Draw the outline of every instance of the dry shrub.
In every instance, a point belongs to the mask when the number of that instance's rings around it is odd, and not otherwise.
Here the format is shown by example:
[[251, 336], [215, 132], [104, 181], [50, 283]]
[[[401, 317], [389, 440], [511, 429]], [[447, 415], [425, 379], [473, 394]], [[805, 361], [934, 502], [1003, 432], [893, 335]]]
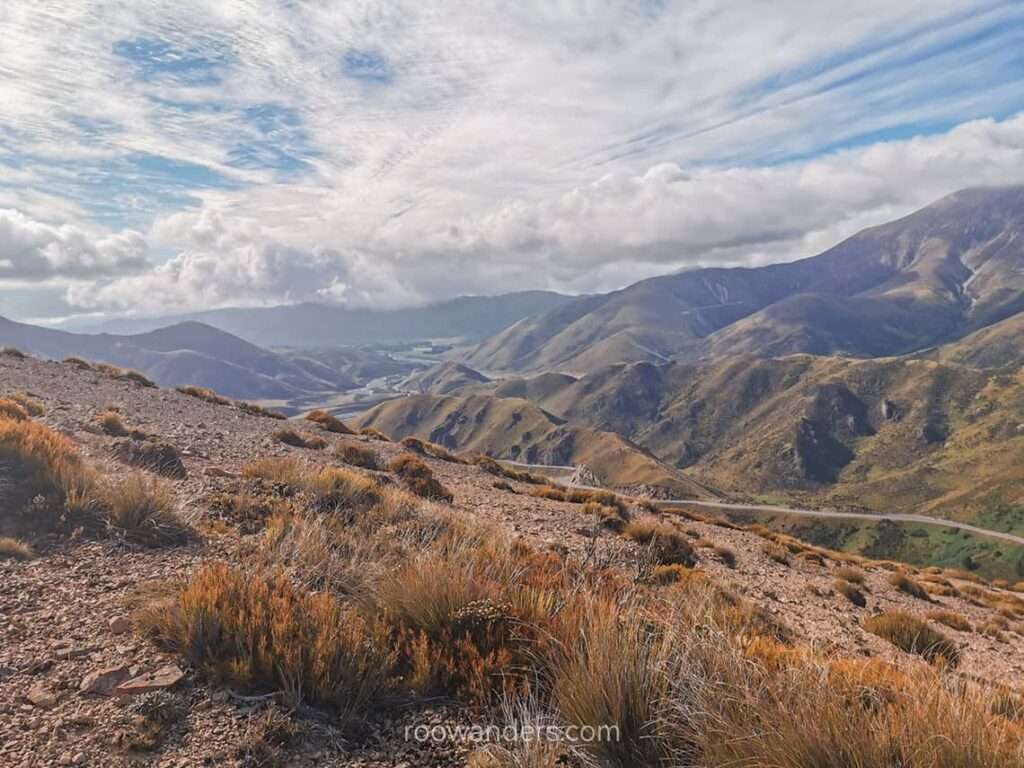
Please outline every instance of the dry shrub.
[[22, 407], [29, 416], [33, 418], [42, 416], [45, 412], [45, 408], [39, 400], [24, 392], [16, 392], [8, 396], [8, 399], [12, 400]]
[[318, 436], [301, 433], [291, 428], [283, 428], [275, 431], [271, 434], [272, 439], [284, 444], [294, 447], [316, 450], [321, 450], [328, 445], [327, 441]]
[[88, 505], [95, 482], [95, 473], [85, 464], [71, 440], [36, 422], [0, 418], [0, 481], [4, 486], [4, 502], [0, 507], [0, 524], [10, 525], [14, 531], [34, 531], [50, 529], [56, 525], [65, 511], [83, 511]]
[[863, 624], [865, 630], [889, 641], [905, 652], [922, 656], [931, 663], [943, 662], [954, 667], [960, 662], [960, 652], [957, 645], [916, 617], [897, 611], [892, 611], [879, 614], [866, 619]]
[[530, 495], [539, 498], [555, 501], [563, 502], [567, 500], [565, 489], [553, 487], [549, 485], [545, 485], [534, 489], [530, 492]]
[[287, 416], [281, 413], [277, 412], [256, 404], [243, 401], [236, 401], [235, 404], [238, 409], [245, 413], [264, 418], [269, 418], [277, 420], [287, 420]]
[[852, 584], [860, 586], [864, 584], [865, 578], [864, 572], [856, 568], [845, 566], [834, 569], [834, 575], [837, 579], [841, 579]]
[[95, 422], [106, 435], [117, 437], [124, 437], [130, 434], [130, 430], [125, 425], [119, 413], [113, 410], [108, 410], [99, 414], [95, 418]]
[[203, 567], [169, 605], [151, 607], [139, 617], [139, 624], [160, 642], [184, 655], [191, 663], [215, 680], [251, 691], [282, 691], [291, 706], [306, 702], [331, 708], [345, 719], [366, 713], [389, 688], [394, 660], [380, 626], [368, 622], [327, 593], [311, 594], [295, 587], [282, 575], [246, 572], [220, 563]]
[[719, 559], [729, 568], [735, 568], [737, 561], [735, 552], [728, 547], [721, 545], [713, 545], [712, 550]]
[[381, 470], [381, 464], [379, 455], [373, 450], [354, 445], [340, 445], [335, 452], [338, 459], [348, 464], [370, 470]]
[[379, 502], [381, 497], [381, 489], [379, 484], [374, 478], [343, 467], [326, 467], [306, 476], [302, 483], [302, 488], [312, 496], [317, 509], [321, 511], [342, 511], [357, 512], [365, 510]]
[[23, 422], [29, 420], [30, 416], [22, 406], [14, 400], [7, 398], [0, 398], [0, 419], [6, 419]]
[[306, 420], [317, 424], [326, 431], [337, 434], [354, 435], [354, 431], [347, 426], [342, 421], [326, 411], [320, 409], [309, 412], [304, 418]]
[[81, 370], [92, 370], [93, 368], [92, 364], [83, 358], [75, 356], [71, 356], [64, 358], [63, 362]]
[[9, 537], [0, 537], [0, 559], [10, 559], [24, 561], [32, 559], [35, 555], [31, 547], [24, 543], [16, 539]]
[[377, 429], [370, 427], [364, 427], [359, 432], [360, 435], [365, 436], [371, 439], [384, 442], [391, 442], [389, 437]]
[[148, 470], [173, 479], [184, 479], [188, 474], [177, 448], [169, 443], [155, 440], [137, 440], [133, 439], [119, 442], [113, 446], [113, 454], [118, 460], [135, 467]]
[[249, 462], [242, 467], [241, 471], [242, 477], [258, 478], [271, 483], [296, 489], [300, 486], [309, 472], [308, 468], [296, 459], [288, 457], [264, 457]]
[[151, 547], [185, 543], [190, 537], [190, 531], [175, 513], [175, 496], [170, 487], [154, 478], [148, 478], [139, 473], [132, 473], [126, 477], [108, 481], [98, 486], [97, 499], [113, 532], [120, 537], [132, 542]]
[[178, 392], [204, 401], [216, 405], [231, 405], [231, 401], [215, 392], [211, 389], [198, 386], [190, 385], [176, 388]]
[[623, 533], [626, 538], [648, 547], [658, 564], [665, 565], [677, 564], [691, 567], [697, 563], [696, 554], [684, 535], [671, 525], [652, 516], [635, 519], [628, 524]]
[[429, 467], [412, 454], [406, 453], [398, 456], [390, 462], [388, 468], [397, 474], [407, 488], [415, 494], [424, 498], [451, 503], [454, 497], [433, 475]]
[[619, 508], [614, 506], [606, 506], [599, 503], [591, 501], [584, 504], [583, 511], [584, 513], [593, 517], [601, 526], [617, 533], [624, 531], [628, 521], [623, 515], [623, 511]]
[[451, 463], [468, 463], [452, 453], [444, 447], [432, 442], [409, 436], [401, 440], [400, 444], [408, 450], [419, 455], [429, 456], [437, 459]]
[[568, 723], [582, 728], [613, 724], [618, 728], [617, 738], [606, 738], [584, 745], [597, 764], [625, 768], [632, 766], [688, 765], [697, 755], [689, 734], [685, 730], [664, 727], [674, 709], [689, 702], [691, 697], [686, 689], [687, 654], [674, 647], [673, 634], [637, 609], [622, 609], [618, 604], [595, 600], [584, 612], [576, 632], [552, 662], [552, 700], [559, 715]]
[[936, 610], [926, 614], [928, 619], [944, 625], [961, 632], [971, 632], [973, 628], [969, 620], [962, 615], [948, 610]]
[[930, 602], [930, 598], [928, 594], [922, 586], [912, 579], [905, 575], [897, 572], [892, 574], [888, 579], [889, 584], [893, 586], [900, 591], [913, 597], [922, 600]]
[[867, 603], [866, 598], [862, 591], [850, 582], [840, 578], [835, 581], [834, 586], [835, 590], [853, 604], [859, 607], [865, 607]]
[[766, 542], [762, 547], [762, 552], [771, 560], [782, 565], [788, 566], [790, 562], [789, 551], [782, 545], [772, 542]]

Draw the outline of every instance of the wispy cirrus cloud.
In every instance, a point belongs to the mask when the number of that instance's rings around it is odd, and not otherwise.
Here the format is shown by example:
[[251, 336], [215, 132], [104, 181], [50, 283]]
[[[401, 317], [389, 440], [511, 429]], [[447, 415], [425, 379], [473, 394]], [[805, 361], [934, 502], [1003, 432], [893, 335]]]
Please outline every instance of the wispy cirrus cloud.
[[[173, 4], [142, 0], [126, 8], [67, 0], [13, 0], [0, 9], [0, 202], [41, 227], [77, 227], [100, 243], [142, 231], [144, 263], [110, 284], [52, 261], [44, 304], [61, 313], [85, 307], [120, 311], [316, 299], [386, 305], [515, 288], [606, 289], [659, 271], [697, 263], [747, 263], [801, 256], [858, 226], [901, 213], [963, 185], [1020, 182], [1021, 117], [1024, 94], [1024, 6], [1011, 2], [735, 3], [604, 0], [596, 2], [482, 2], [435, 5], [392, 0], [282, 4], [273, 0], [186, 0]], [[215, 228], [220, 233], [206, 244], [195, 237]]]

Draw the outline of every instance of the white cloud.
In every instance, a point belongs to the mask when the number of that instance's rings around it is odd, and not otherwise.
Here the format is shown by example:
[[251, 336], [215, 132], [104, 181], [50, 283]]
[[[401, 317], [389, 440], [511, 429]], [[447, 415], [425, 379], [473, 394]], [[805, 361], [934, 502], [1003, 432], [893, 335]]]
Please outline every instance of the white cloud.
[[0, 281], [44, 281], [56, 278], [74, 279], [93, 278], [129, 273], [143, 269], [146, 265], [145, 254], [148, 246], [140, 233], [130, 231], [98, 236], [72, 225], [54, 226], [31, 218], [16, 210], [0, 209]]
[[[0, 205], [93, 234], [92, 244], [126, 230], [146, 230], [153, 267], [101, 286], [54, 256], [48, 277], [75, 277], [67, 298], [91, 308], [172, 310], [217, 305], [326, 298], [349, 303], [396, 305], [455, 295], [537, 287], [595, 291], [693, 263], [755, 263], [808, 255], [857, 228], [909, 210], [962, 186], [1020, 180], [1020, 120], [969, 121], [1024, 108], [1015, 60], [1024, 7], [977, 0], [883, 0], [720, 4], [711, 0], [486, 0], [433, 4], [403, 0], [326, 0], [316, 3], [282, 3], [277, 0], [139, 0], [126, 6], [62, 0], [10, 0], [0, 5]], [[905, 126], [957, 126], [946, 134], [783, 163]]]

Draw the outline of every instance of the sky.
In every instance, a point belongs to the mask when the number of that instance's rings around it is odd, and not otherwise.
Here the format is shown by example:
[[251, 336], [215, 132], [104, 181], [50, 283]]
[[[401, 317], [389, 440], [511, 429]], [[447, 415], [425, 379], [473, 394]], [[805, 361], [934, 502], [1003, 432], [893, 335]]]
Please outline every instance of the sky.
[[0, 315], [38, 322], [314, 301], [385, 309], [458, 297], [540, 288], [575, 293], [611, 290], [653, 275], [706, 265], [758, 265], [813, 255], [862, 228], [898, 217], [963, 187], [1024, 183], [1024, 2], [952, 0], [736, 0], [174, 0], [3, 0], [0, 11]]

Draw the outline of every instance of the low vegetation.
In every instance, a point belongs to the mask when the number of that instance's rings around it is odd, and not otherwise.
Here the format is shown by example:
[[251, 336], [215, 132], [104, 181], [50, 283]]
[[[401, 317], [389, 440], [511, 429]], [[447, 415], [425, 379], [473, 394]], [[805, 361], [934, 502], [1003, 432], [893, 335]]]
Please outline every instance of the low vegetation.
[[488, 473], [505, 479], [537, 485], [547, 483], [547, 479], [542, 477], [528, 472], [516, 470], [506, 467], [496, 460], [489, 456], [484, 455], [480, 455], [472, 458], [472, 463], [476, 465]]
[[172, 444], [158, 440], [142, 440], [131, 439], [118, 442], [114, 447], [113, 453], [117, 459], [131, 466], [150, 471], [174, 479], [182, 479], [187, 476], [187, 472], [178, 449]]
[[305, 419], [320, 426], [324, 430], [332, 433], [350, 435], [355, 434], [353, 430], [346, 425], [342, 421], [326, 411], [322, 410], [314, 410], [306, 415]]
[[930, 602], [930, 598], [928, 594], [925, 590], [919, 583], [902, 573], [892, 573], [888, 580], [890, 584], [900, 591], [915, 598]]
[[936, 610], [928, 613], [926, 618], [961, 632], [971, 632], [973, 628], [969, 620], [961, 614], [947, 610]]
[[31, 547], [23, 542], [11, 537], [0, 536], [0, 559], [10, 559], [24, 561], [32, 559], [35, 555]]
[[407, 450], [422, 456], [427, 456], [451, 463], [466, 463], [464, 460], [453, 454], [449, 450], [442, 446], [432, 442], [422, 440], [415, 437], [409, 436], [402, 439], [399, 443]]
[[124, 437], [129, 435], [130, 431], [125, 425], [120, 414], [114, 410], [107, 410], [97, 415], [95, 421], [98, 427], [107, 435], [117, 437]]
[[0, 398], [0, 418], [23, 422], [29, 420], [29, 415], [20, 404], [11, 399], [5, 398]]
[[34, 397], [24, 392], [16, 392], [9, 395], [7, 399], [11, 400], [20, 405], [29, 416], [33, 418], [37, 418], [45, 414], [45, 409], [41, 402]]
[[176, 388], [178, 392], [201, 400], [211, 404], [227, 406], [232, 405], [231, 400], [220, 395], [211, 389], [198, 386], [190, 385]]
[[622, 532], [625, 537], [641, 545], [648, 547], [658, 565], [680, 565], [691, 567], [697, 563], [696, 553], [684, 535], [672, 525], [652, 516], [635, 519], [630, 522]]
[[919, 655], [933, 663], [944, 663], [955, 667], [960, 661], [960, 652], [958, 646], [942, 634], [923, 621], [906, 613], [892, 611], [873, 616], [865, 620], [863, 626], [869, 632], [889, 641], [905, 652]]
[[858, 607], [864, 607], [868, 604], [864, 593], [855, 584], [840, 578], [835, 581], [834, 587], [837, 593], [846, 598], [849, 602]]
[[189, 539], [189, 530], [181, 521], [175, 511], [175, 496], [170, 487], [155, 478], [149, 478], [139, 473], [133, 473], [125, 477], [107, 481], [99, 486], [97, 498], [103, 508], [108, 525], [117, 536], [129, 541], [147, 546], [163, 546], [183, 543]]
[[398, 456], [389, 464], [388, 469], [397, 474], [407, 488], [415, 494], [424, 498], [451, 503], [454, 497], [434, 476], [431, 469], [413, 454], [405, 453]]
[[372, 470], [381, 470], [381, 463], [379, 455], [371, 449], [349, 444], [338, 446], [338, 448], [335, 454], [339, 460], [351, 465]]
[[317, 435], [311, 435], [303, 433], [291, 428], [281, 428], [272, 433], [271, 437], [278, 442], [294, 447], [316, 450], [321, 450], [328, 446], [327, 440]]
[[92, 368], [97, 372], [120, 381], [126, 381], [147, 388], [156, 388], [156, 384], [142, 373], [132, 369], [122, 368], [104, 363], [96, 363]]

